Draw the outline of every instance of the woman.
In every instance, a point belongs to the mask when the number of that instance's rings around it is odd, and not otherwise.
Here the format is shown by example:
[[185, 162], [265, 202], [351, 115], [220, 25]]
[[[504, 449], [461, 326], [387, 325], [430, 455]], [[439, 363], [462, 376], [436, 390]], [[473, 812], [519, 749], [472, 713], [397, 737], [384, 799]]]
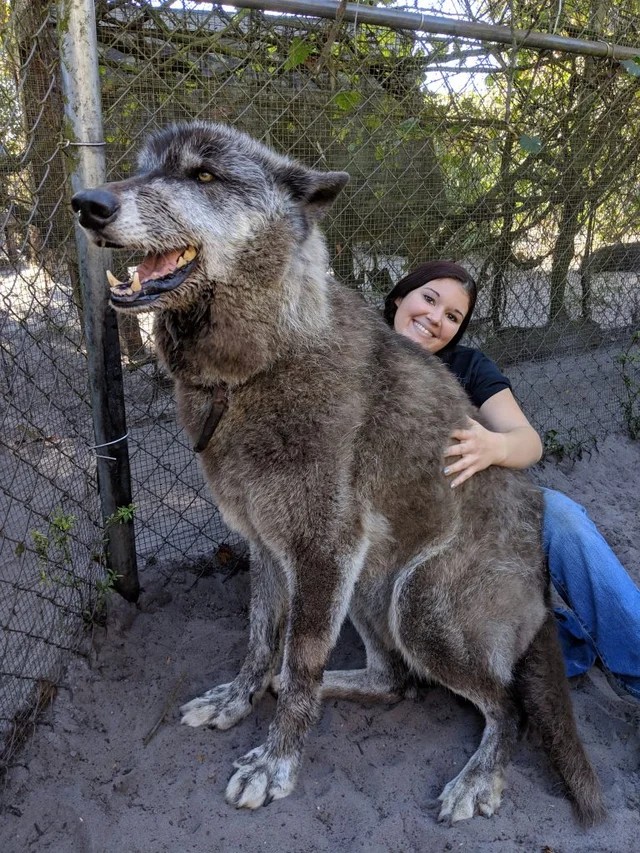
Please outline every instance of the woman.
[[[446, 449], [444, 473], [452, 478], [450, 487], [455, 488], [481, 470], [493, 465], [521, 469], [538, 462], [542, 454], [542, 442], [515, 400], [509, 381], [482, 352], [459, 344], [473, 312], [477, 294], [475, 282], [462, 266], [446, 261], [424, 263], [398, 282], [385, 299], [384, 318], [397, 332], [415, 341], [420, 347], [438, 356], [453, 372], [480, 413], [484, 425], [470, 419], [468, 428], [454, 432], [452, 445]], [[616, 683], [640, 701], [640, 592], [581, 506], [559, 492], [545, 489], [543, 538], [553, 584], [568, 607], [557, 607], [555, 611], [568, 676], [586, 672], [598, 657]]]

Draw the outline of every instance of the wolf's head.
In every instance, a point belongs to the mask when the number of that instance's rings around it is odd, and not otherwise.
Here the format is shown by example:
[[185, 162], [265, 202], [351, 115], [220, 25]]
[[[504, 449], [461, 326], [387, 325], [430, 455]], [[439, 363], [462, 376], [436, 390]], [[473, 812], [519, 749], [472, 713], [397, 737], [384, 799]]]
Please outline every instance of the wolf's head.
[[132, 178], [81, 191], [71, 201], [80, 223], [99, 246], [125, 249], [145, 254], [131, 278], [121, 282], [109, 273], [112, 305], [122, 311], [139, 311], [153, 309], [182, 310], [201, 298], [202, 288], [233, 282], [239, 267], [249, 271], [242, 257], [252, 256], [252, 267], [262, 268], [271, 277], [284, 274], [291, 259], [349, 178], [345, 172], [318, 172], [274, 152], [243, 133], [224, 125], [198, 121], [169, 126], [153, 135], [139, 154], [138, 171]]

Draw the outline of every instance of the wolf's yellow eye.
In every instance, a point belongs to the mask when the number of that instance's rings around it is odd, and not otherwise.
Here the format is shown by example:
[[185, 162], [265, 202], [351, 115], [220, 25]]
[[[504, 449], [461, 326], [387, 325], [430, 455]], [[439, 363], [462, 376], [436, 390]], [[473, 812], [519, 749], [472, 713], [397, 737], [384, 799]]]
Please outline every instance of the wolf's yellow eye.
[[202, 183], [208, 183], [214, 181], [214, 176], [210, 172], [202, 170], [197, 173], [197, 180]]

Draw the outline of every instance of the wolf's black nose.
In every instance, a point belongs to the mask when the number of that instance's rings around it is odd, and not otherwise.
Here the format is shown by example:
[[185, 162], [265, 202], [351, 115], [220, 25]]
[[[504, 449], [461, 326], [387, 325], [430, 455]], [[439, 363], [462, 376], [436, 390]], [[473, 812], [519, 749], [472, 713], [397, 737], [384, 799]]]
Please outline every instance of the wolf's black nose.
[[79, 216], [79, 221], [82, 226], [94, 230], [100, 230], [114, 219], [120, 207], [120, 203], [114, 194], [104, 189], [90, 189], [78, 192], [71, 199], [72, 208]]

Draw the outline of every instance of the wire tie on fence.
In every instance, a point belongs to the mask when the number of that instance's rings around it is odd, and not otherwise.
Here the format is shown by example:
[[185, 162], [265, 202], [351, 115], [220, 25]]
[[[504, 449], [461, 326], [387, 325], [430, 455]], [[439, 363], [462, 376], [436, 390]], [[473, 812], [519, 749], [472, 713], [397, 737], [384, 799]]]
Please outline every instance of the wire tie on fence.
[[107, 146], [105, 141], [92, 142], [86, 141], [75, 141], [66, 140], [64, 147], [73, 146], [94, 147], [98, 147]]
[[[124, 435], [114, 440], [104, 443], [94, 445], [90, 446], [90, 449], [96, 450], [100, 448], [109, 446], [115, 444], [128, 438], [129, 432], [127, 431]], [[97, 459], [105, 459], [111, 461], [116, 461], [116, 457], [113, 457], [99, 454], [95, 453]]]

